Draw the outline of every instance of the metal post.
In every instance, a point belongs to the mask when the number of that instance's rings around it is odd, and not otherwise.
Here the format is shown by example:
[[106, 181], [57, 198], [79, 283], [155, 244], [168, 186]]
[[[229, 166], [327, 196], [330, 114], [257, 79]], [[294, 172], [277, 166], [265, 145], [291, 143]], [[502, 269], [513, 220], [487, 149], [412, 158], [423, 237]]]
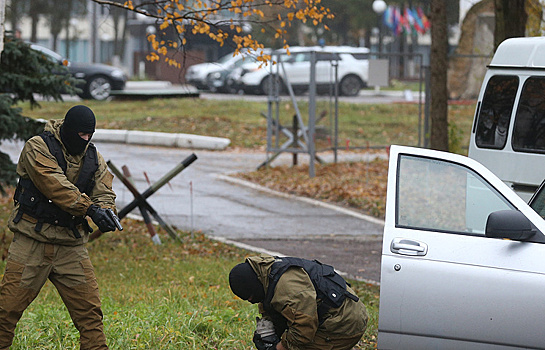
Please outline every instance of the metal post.
[[[275, 111], [276, 124], [275, 139], [275, 148], [277, 151], [279, 147], [280, 137], [280, 130], [279, 109], [279, 105], [280, 83], [280, 70], [278, 66], [276, 66], [276, 74], [272, 75], [271, 85], [272, 83], [275, 90], [271, 89], [271, 93], [274, 93]], [[277, 60], [280, 61], [280, 55]]]
[[[297, 148], [298, 146], [298, 120], [297, 115], [293, 115], [293, 139], [292, 146], [290, 147]], [[298, 156], [297, 152], [292, 152], [293, 158], [293, 166], [296, 166], [298, 163]]]
[[[139, 204], [138, 207], [142, 216], [142, 217], [150, 235], [151, 239], [154, 244], [161, 245], [162, 243], [160, 238], [157, 234], [154, 226], [148, 212], [143, 204]], [[129, 182], [131, 182], [134, 186], [135, 184], [132, 178], [130, 171], [126, 165], [123, 165], [122, 168], [123, 174]]]
[[418, 146], [422, 148], [422, 94], [423, 72], [423, 56], [419, 55], [421, 56], [418, 56], [420, 61], [419, 78], [419, 85], [418, 106]]
[[315, 125], [316, 103], [316, 51], [311, 51], [310, 56], [310, 74], [309, 97], [309, 119], [308, 123], [309, 129], [308, 141], [309, 161], [309, 177], [313, 178], [315, 175]]
[[[272, 98], [269, 91], [268, 99], [268, 103], [267, 122], [267, 147], [266, 152], [267, 150], [267, 160], [269, 157], [269, 152], [271, 152], [272, 144], [272, 124], [273, 126], [272, 117], [272, 111], [273, 103]], [[271, 58], [270, 66], [269, 64], [271, 75], [273, 70], [272, 65], [273, 60]]]
[[90, 42], [91, 46], [90, 55], [91, 57], [90, 62], [94, 63], [98, 62], [97, 58], [99, 49], [97, 46], [98, 42], [98, 34], [97, 36], [98, 28], [98, 13], [97, 15], [98, 9], [98, 3], [92, 2], [88, 5], [90, 6], [91, 22], [91, 37]]
[[335, 75], [335, 117], [334, 124], [335, 122], [334, 131], [334, 163], [337, 163], [338, 159], [338, 103], [339, 89], [338, 84], [339, 86], [338, 77], [338, 60], [335, 65], [334, 73]]

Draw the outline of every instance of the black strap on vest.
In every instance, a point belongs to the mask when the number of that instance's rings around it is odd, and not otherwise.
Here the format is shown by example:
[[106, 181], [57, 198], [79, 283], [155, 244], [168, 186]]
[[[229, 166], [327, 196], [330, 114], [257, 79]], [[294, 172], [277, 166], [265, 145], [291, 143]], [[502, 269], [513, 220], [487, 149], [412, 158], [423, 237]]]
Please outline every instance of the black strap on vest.
[[357, 302], [360, 298], [347, 291], [347, 283], [340, 275], [336, 273], [333, 267], [327, 264], [323, 264], [316, 260], [311, 261], [306, 259], [291, 257], [275, 257], [276, 261], [272, 266], [269, 275], [269, 283], [266, 295], [263, 304], [265, 310], [269, 313], [275, 313], [270, 304], [272, 300], [276, 286], [281, 276], [291, 267], [298, 267], [303, 268], [310, 278], [316, 291], [317, 295], [318, 308], [317, 308], [319, 324], [323, 323], [325, 315], [330, 308], [339, 308], [347, 298]]
[[[89, 143], [77, 180], [75, 186], [83, 193], [85, 193], [90, 196], [95, 184], [93, 179], [95, 173], [98, 168], [98, 158], [96, 148], [93, 143]], [[58, 160], [56, 161], [66, 175], [67, 165], [60, 142], [51, 132], [46, 131], [40, 134], [40, 135], [48, 147], [50, 153]]]
[[[41, 232], [43, 222], [59, 226], [68, 227], [72, 230], [76, 239], [81, 237], [76, 226], [82, 224], [91, 233], [91, 229], [85, 217], [75, 217], [59, 208], [41, 193], [30, 179], [20, 178], [14, 196], [14, 201], [20, 205], [18, 212], [13, 221], [18, 224], [24, 213], [38, 220], [34, 231]], [[75, 185], [81, 192], [90, 196], [95, 184], [94, 175], [98, 168], [98, 158], [96, 148], [90, 143], [85, 154], [78, 178]], [[40, 135], [48, 147], [49, 151], [56, 159], [58, 164], [66, 174], [67, 164], [62, 151], [62, 146], [51, 132], [43, 132]]]

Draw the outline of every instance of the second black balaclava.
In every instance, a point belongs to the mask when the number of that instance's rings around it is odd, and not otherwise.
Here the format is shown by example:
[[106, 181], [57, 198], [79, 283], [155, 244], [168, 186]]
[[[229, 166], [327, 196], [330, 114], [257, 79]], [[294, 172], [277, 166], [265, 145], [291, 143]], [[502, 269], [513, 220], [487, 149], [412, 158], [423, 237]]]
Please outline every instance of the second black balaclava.
[[73, 155], [77, 155], [82, 153], [89, 142], [89, 141], [82, 138], [77, 134], [80, 132], [91, 134], [95, 132], [96, 120], [95, 116], [91, 109], [82, 105], [78, 105], [73, 107], [67, 112], [60, 130], [61, 139], [69, 154]]
[[264, 292], [264, 288], [262, 284], [259, 280], [255, 272], [248, 262], [247, 262], [236, 265], [229, 274], [229, 281], [232, 292], [242, 299], [250, 301], [254, 303], [263, 301], [265, 296]]

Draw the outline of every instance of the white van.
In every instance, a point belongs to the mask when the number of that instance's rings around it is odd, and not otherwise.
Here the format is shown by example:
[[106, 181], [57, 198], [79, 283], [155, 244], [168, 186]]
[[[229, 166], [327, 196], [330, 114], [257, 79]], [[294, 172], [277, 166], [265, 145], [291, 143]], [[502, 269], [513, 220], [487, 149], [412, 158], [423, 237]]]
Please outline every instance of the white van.
[[545, 178], [545, 37], [536, 37], [532, 38], [516, 38], [508, 39], [501, 43], [488, 67], [479, 96], [472, 128], [468, 156], [483, 164], [505, 182], [521, 197], [527, 201]]

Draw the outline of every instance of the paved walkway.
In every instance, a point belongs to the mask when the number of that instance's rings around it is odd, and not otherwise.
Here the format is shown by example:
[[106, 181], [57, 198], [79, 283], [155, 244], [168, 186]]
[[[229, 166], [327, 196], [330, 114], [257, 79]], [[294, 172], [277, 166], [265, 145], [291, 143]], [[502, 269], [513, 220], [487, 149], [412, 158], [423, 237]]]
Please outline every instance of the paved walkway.
[[[380, 268], [380, 245], [383, 226], [381, 221], [338, 207], [307, 200], [301, 200], [293, 196], [280, 196], [247, 183], [233, 180], [229, 173], [254, 170], [266, 157], [262, 152], [236, 152], [192, 150], [98, 142], [97, 147], [106, 160], [111, 160], [118, 168], [127, 165], [139, 190], [143, 191], [148, 187], [147, 178], [152, 184], [193, 152], [199, 158], [169, 183], [149, 198], [151, 204], [168, 223], [185, 230], [200, 230], [209, 235], [241, 245], [248, 244], [255, 251], [264, 250], [281, 254], [317, 259], [334, 266], [354, 278], [378, 281]], [[116, 179], [113, 186], [118, 196], [117, 202], [119, 209], [132, 200], [134, 196]], [[2, 143], [1, 148], [16, 161], [22, 144]], [[292, 155], [287, 155], [274, 162], [288, 161]], [[362, 158], [362, 155], [353, 154], [349, 156]]]

